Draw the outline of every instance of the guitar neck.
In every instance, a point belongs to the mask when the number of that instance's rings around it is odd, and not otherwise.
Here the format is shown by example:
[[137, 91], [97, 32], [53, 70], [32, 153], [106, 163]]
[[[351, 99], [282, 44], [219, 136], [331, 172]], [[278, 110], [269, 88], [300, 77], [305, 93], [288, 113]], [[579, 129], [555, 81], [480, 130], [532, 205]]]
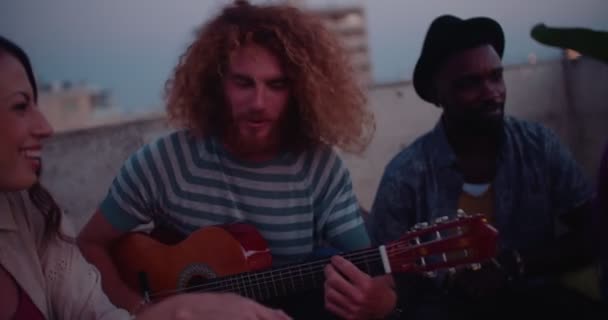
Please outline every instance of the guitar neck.
[[[203, 291], [232, 292], [260, 301], [281, 297], [322, 287], [325, 279], [324, 274], [324, 268], [330, 261], [329, 257], [304, 263], [273, 268], [262, 272], [250, 272], [216, 279], [202, 288]], [[384, 274], [384, 267], [380, 251], [378, 248], [355, 251], [341, 256], [351, 262], [363, 271], [370, 275], [375, 275]]]

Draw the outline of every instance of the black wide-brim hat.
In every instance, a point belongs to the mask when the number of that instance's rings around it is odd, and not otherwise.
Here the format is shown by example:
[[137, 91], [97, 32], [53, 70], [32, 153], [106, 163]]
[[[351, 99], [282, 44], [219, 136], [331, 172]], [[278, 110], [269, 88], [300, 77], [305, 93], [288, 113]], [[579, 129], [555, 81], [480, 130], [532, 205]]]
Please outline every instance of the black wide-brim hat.
[[502, 59], [505, 43], [504, 34], [501, 26], [493, 19], [485, 17], [476, 17], [465, 20], [451, 15], [444, 15], [437, 18], [432, 22], [426, 35], [421, 53], [414, 70], [413, 83], [416, 92], [422, 99], [431, 103], [436, 103], [434, 95], [433, 84], [433, 78], [438, 69], [446, 59], [454, 54], [463, 50], [473, 48], [481, 45], [488, 44], [492, 46]]

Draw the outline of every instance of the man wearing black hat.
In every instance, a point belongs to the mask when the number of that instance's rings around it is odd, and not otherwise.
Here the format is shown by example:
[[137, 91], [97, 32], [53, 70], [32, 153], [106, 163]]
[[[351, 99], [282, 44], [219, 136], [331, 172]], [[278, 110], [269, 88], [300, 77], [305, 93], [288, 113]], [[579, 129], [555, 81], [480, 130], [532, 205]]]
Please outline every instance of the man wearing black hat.
[[[455, 216], [459, 208], [468, 213], [483, 213], [500, 232], [500, 255], [477, 271], [466, 270], [442, 277], [433, 283], [437, 290], [425, 293], [436, 297], [426, 300], [444, 306], [450, 316], [461, 317], [522, 315], [522, 308], [531, 308], [547, 315], [549, 309], [556, 311], [555, 304], [565, 306], [587, 306], [583, 297], [556, 285], [552, 277], [589, 263], [592, 255], [586, 242], [585, 225], [589, 216], [591, 190], [578, 165], [552, 132], [541, 125], [515, 119], [504, 115], [506, 91], [501, 60], [505, 44], [502, 28], [496, 21], [483, 17], [465, 20], [447, 15], [438, 18], [431, 24], [415, 69], [413, 81], [416, 92], [424, 100], [443, 109], [443, 114], [434, 129], [419, 138], [395, 157], [385, 169], [368, 222], [369, 234], [375, 243], [385, 243], [396, 239], [416, 223], [433, 221], [442, 216]], [[418, 296], [417, 303], [424, 304], [425, 299]], [[568, 313], [558, 309], [561, 316]]]

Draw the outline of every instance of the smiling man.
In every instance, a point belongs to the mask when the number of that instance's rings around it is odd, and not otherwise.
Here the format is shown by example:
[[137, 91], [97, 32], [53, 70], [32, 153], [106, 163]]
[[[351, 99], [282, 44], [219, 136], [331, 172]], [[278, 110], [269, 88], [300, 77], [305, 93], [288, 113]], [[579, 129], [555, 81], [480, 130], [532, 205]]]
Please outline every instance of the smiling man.
[[[504, 115], [506, 91], [501, 60], [505, 45], [502, 27], [491, 18], [479, 17], [466, 20], [447, 15], [435, 19], [429, 28], [414, 74], [413, 83], [416, 91], [423, 100], [442, 108], [442, 116], [433, 130], [418, 139], [396, 156], [386, 168], [368, 221], [372, 242], [383, 243], [395, 239], [418, 222], [432, 222], [439, 217], [456, 215], [459, 208], [470, 214], [483, 214], [498, 229], [500, 236], [500, 253], [495, 260], [476, 272], [462, 271], [446, 278], [428, 303], [440, 303], [447, 312], [437, 318], [473, 318], [521, 315], [525, 308], [544, 314], [568, 314], [568, 310], [587, 310], [585, 300], [552, 281], [553, 276], [589, 263], [591, 254], [585, 241], [590, 214], [591, 191], [579, 167], [554, 134], [543, 126]], [[428, 308], [436, 312], [443, 308]], [[413, 302], [410, 310], [417, 309]]]
[[[236, 1], [203, 27], [180, 61], [168, 86], [168, 112], [171, 119], [184, 128], [143, 147], [127, 160], [93, 218], [80, 234], [79, 242], [85, 256], [98, 267], [103, 275], [104, 287], [112, 301], [129, 309], [137, 308], [143, 297], [122, 282], [109, 255], [109, 247], [120, 237], [138, 226], [153, 222], [157, 228], [171, 229], [183, 237], [202, 227], [244, 221], [255, 226], [268, 243], [275, 265], [301, 262], [325, 245], [345, 252], [370, 246], [348, 171], [334, 149], [359, 153], [367, 146], [374, 128], [373, 117], [367, 109], [365, 96], [356, 82], [346, 56], [335, 36], [326, 29], [318, 18], [286, 5], [252, 5], [244, 1]], [[370, 277], [345, 260], [335, 257], [326, 270], [325, 294], [310, 295], [333, 314], [354, 319], [383, 317], [395, 308], [396, 298], [388, 277]], [[296, 301], [292, 315], [298, 318], [314, 318], [314, 308], [308, 308], [303, 301]]]

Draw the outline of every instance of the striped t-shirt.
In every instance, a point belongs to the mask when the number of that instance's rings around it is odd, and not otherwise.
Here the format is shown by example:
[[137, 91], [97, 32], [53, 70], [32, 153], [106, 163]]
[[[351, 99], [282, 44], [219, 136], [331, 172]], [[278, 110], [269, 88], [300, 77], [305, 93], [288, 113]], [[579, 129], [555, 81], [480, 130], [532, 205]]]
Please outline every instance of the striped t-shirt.
[[107, 196], [101, 205], [101, 211], [113, 226], [123, 231], [128, 231], [140, 225], [152, 222], [170, 227], [186, 235], [202, 227], [237, 222], [244, 222], [255, 226], [267, 241], [276, 263], [293, 262], [310, 255], [317, 246], [328, 245], [340, 250], [349, 251], [368, 246], [369, 242], [348, 171], [332, 148], [324, 145], [298, 154], [286, 152], [269, 161], [261, 163], [244, 162], [230, 155], [218, 140], [212, 137], [203, 139], [194, 137], [187, 131], [177, 131], [144, 146], [127, 160], [114, 180]]

